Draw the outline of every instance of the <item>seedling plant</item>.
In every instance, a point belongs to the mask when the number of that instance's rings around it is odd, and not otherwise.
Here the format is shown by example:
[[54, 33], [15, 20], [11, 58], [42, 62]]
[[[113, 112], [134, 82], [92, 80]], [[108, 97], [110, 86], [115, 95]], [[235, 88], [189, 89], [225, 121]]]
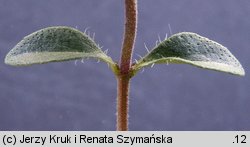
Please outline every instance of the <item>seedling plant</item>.
[[45, 28], [37, 31], [25, 37], [6, 55], [5, 62], [7, 64], [15, 66], [26, 66], [36, 64], [42, 64], [52, 62], [57, 62], [80, 59], [88, 59], [90, 58], [102, 61], [108, 64], [110, 68], [113, 72], [117, 80], [117, 131], [127, 131], [128, 127], [129, 87], [131, 79], [142, 69], [148, 66], [152, 66], [155, 64], [188, 64], [205, 69], [215, 70], [241, 76], [244, 76], [245, 72], [240, 63], [228, 49], [220, 44], [207, 38], [201, 36], [195, 33], [185, 32], [177, 33], [162, 41], [160, 40], [157, 45], [144, 56], [137, 60], [133, 64], [132, 59], [137, 27], [137, 0], [125, 0], [125, 25], [123, 43], [121, 49], [121, 54], [119, 63], [114, 61], [97, 45], [91, 37], [86, 34], [86, 33], [70, 27], [62, 26], [57, 26]]

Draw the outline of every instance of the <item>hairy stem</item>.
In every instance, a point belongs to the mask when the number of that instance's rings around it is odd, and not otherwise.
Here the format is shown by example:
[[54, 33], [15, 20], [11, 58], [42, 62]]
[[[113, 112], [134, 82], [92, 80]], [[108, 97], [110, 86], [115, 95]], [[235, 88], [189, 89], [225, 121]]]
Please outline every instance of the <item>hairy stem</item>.
[[129, 86], [131, 75], [130, 71], [131, 67], [132, 54], [133, 52], [134, 44], [136, 35], [137, 21], [137, 0], [125, 0], [125, 27], [123, 44], [121, 53], [120, 66], [120, 72], [118, 76], [117, 74], [117, 92], [118, 90], [117, 99], [117, 131], [127, 131], [128, 129], [128, 114], [129, 94]]
[[128, 129], [128, 109], [129, 103], [128, 99], [129, 91], [129, 87], [130, 77], [124, 76], [119, 76], [117, 79], [118, 88], [117, 105], [117, 131], [127, 131]]
[[131, 66], [132, 55], [135, 39], [136, 35], [137, 21], [137, 0], [125, 0], [125, 10], [126, 16], [125, 28], [123, 44], [121, 55], [120, 64], [121, 73], [124, 74], [128, 74]]

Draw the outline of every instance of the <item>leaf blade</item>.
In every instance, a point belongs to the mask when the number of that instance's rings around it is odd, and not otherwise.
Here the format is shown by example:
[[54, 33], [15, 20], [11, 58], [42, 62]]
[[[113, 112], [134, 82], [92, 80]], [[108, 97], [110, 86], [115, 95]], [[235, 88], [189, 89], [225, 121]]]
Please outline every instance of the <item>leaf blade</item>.
[[52, 62], [57, 62], [77, 59], [86, 58], [95, 58], [103, 61], [111, 65], [113, 69], [116, 65], [112, 60], [112, 59], [105, 54], [92, 39], [83, 33], [73, 28], [62, 26], [58, 26], [56, 27], [50, 27], [43, 29], [37, 31], [27, 36], [22, 40], [6, 55], [5, 59], [5, 63], [14, 66], [24, 66], [36, 64], [42, 64]]
[[184, 63], [193, 65], [202, 68], [225, 72], [237, 75], [244, 76], [245, 74], [244, 70], [240, 63], [233, 55], [228, 49], [220, 44], [194, 33], [187, 32], [183, 32], [174, 35], [162, 42], [157, 46], [149, 53], [144, 57], [136, 64], [132, 67], [136, 72], [142, 68], [151, 64], [158, 63]]

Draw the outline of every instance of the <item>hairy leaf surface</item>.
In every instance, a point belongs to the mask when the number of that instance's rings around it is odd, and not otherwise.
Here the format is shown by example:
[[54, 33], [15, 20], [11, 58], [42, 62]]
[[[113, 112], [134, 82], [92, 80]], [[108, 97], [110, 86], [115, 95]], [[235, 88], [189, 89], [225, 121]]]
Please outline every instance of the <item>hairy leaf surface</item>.
[[157, 63], [184, 63], [193, 65], [199, 67], [218, 71], [225, 72], [237, 75], [244, 76], [245, 72], [240, 63], [232, 54], [227, 48], [218, 43], [194, 33], [184, 32], [174, 35], [162, 42], [144, 57], [136, 63], [133, 67], [136, 73], [140, 69], [146, 66]]
[[51, 62], [56, 62], [70, 60], [86, 58], [93, 58], [107, 62], [114, 69], [116, 65], [112, 60], [112, 59], [105, 54], [92, 39], [83, 33], [73, 28], [60, 26], [58, 27], [51, 27], [42, 29], [27, 36], [16, 45], [7, 55], [5, 59], [5, 63], [10, 65], [17, 66], [22, 66], [36, 64], [41, 64]]

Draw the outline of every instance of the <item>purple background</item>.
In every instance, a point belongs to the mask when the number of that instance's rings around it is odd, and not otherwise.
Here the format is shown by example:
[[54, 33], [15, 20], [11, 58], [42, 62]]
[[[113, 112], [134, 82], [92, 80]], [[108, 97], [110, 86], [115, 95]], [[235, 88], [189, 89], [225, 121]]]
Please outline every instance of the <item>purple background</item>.
[[[124, 19], [123, 0], [0, 0], [0, 130], [115, 130], [116, 116], [116, 80], [106, 64], [93, 61], [87, 61], [83, 64], [79, 61], [76, 66], [74, 61], [55, 63], [18, 68], [9, 66], [4, 64], [4, 58], [8, 51], [25, 36], [39, 29], [56, 25], [62, 25], [76, 27], [83, 32], [86, 27], [90, 27], [89, 31], [96, 34], [95, 41], [109, 50], [109, 54], [115, 61], [119, 60], [120, 48], [122, 40]], [[159, 35], [162, 39], [169, 30], [168, 24], [170, 24], [173, 33], [184, 31], [192, 31], [217, 41], [229, 48], [232, 53], [239, 59], [246, 71], [246, 77], [239, 77], [228, 74], [196, 68], [189, 65], [156, 65], [152, 68], [146, 68], [144, 72], [134, 77], [131, 84], [130, 105], [130, 130], [250, 130], [250, 80], [249, 76], [250, 54], [250, 0], [143, 0], [139, 0], [139, 13], [138, 34], [134, 52], [141, 55], [147, 54], [143, 42], [147, 43], [149, 48], [153, 47]], [[133, 55], [134, 59], [139, 57]]]

